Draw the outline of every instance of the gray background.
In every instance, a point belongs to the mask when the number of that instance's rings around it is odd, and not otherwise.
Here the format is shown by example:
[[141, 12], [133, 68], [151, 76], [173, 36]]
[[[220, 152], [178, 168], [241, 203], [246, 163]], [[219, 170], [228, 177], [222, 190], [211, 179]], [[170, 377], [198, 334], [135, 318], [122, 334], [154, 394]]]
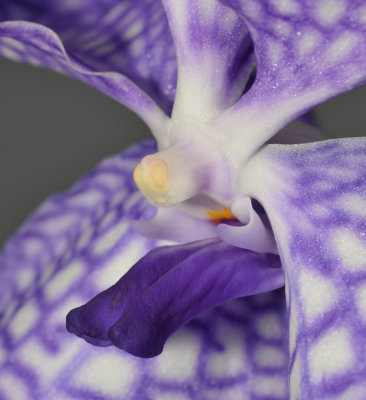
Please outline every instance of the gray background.
[[[30, 213], [49, 195], [66, 189], [80, 177], [90, 170], [103, 158], [119, 152], [128, 145], [144, 138], [151, 137], [148, 129], [140, 119], [120, 104], [84, 84], [72, 79], [53, 72], [0, 59], [0, 188], [0, 247]], [[366, 86], [338, 97], [318, 107], [314, 112], [314, 116], [319, 125], [334, 137], [349, 136], [362, 136], [366, 134]]]

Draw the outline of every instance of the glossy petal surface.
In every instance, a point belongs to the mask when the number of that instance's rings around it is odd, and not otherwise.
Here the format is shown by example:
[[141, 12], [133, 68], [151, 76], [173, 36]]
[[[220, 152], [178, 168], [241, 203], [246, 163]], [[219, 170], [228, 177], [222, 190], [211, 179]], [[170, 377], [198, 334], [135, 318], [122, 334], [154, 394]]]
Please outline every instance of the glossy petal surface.
[[72, 311], [68, 317], [67, 326], [69, 331], [85, 338], [92, 343], [104, 345], [109, 338], [114, 345], [134, 355], [147, 358], [160, 354], [168, 337], [179, 328], [201, 313], [236, 298], [274, 290], [284, 285], [284, 278], [278, 257], [265, 256], [231, 246], [217, 239], [212, 239], [183, 245], [155, 248], [135, 265], [113, 286], [82, 307]]
[[270, 218], [278, 244], [286, 276], [290, 325], [291, 391], [293, 399], [309, 399], [318, 398], [335, 399], [364, 398], [366, 394], [365, 373], [366, 349], [365, 345], [366, 323], [365, 315], [366, 261], [366, 139], [354, 138], [291, 146], [269, 146], [254, 159], [243, 176], [242, 185], [262, 202]]
[[131, 178], [131, 173], [139, 158], [154, 150], [154, 145], [146, 143], [105, 161], [66, 193], [55, 196], [46, 202], [8, 243], [0, 259], [2, 272], [1, 289], [0, 380], [0, 398], [6, 400], [88, 400], [92, 399], [159, 400], [166, 398], [174, 400], [195, 400], [203, 398], [219, 400], [272, 399], [287, 399], [287, 333], [284, 294], [282, 290], [237, 300], [203, 315], [172, 336], [161, 356], [151, 360], [141, 360], [113, 348], [96, 348], [69, 334], [65, 328], [65, 316], [70, 309], [83, 303], [112, 283], [152, 246], [153, 242], [135, 234], [130, 228], [130, 219], [143, 215], [148, 218], [151, 211], [136, 190]]
[[135, 303], [142, 294], [152, 286], [158, 282], [161, 277], [178, 264], [204, 247], [206, 243], [202, 244], [199, 242], [183, 246], [179, 246], [178, 252], [175, 246], [167, 246], [155, 248], [136, 263], [114, 286], [99, 294], [85, 305], [74, 310], [67, 316], [67, 327], [70, 332], [74, 333], [92, 343], [98, 345], [104, 345], [111, 344], [108, 334], [110, 329], [119, 319], [124, 312]]

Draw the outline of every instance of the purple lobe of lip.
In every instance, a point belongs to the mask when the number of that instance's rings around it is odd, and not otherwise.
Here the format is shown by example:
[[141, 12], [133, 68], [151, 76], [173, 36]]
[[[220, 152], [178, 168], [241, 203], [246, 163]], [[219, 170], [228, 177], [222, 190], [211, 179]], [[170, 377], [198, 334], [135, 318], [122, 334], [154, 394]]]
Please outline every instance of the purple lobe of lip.
[[67, 318], [67, 329], [93, 344], [105, 346], [110, 343], [134, 355], [146, 358], [153, 357], [161, 353], [166, 341], [172, 333], [198, 315], [227, 301], [240, 297], [268, 291], [281, 287], [285, 283], [278, 257], [258, 254], [231, 246], [217, 239], [211, 239], [183, 245], [159, 247], [153, 250], [132, 267], [129, 272], [114, 285], [97, 296], [85, 305], [71, 311]]

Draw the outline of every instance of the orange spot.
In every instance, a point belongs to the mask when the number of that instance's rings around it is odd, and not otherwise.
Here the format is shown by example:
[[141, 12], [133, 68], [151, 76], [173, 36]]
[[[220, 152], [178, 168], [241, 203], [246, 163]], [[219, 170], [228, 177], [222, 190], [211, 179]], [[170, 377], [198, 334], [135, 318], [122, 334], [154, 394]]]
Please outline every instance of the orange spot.
[[231, 210], [225, 207], [224, 207], [219, 211], [206, 210], [206, 212], [209, 216], [215, 223], [219, 223], [223, 220], [237, 220], [237, 219], [234, 214], [232, 214]]

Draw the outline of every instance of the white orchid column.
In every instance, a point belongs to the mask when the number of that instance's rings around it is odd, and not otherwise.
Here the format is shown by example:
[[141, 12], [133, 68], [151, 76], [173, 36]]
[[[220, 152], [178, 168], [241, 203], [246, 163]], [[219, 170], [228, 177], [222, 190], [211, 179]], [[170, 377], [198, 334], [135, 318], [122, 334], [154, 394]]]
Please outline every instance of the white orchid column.
[[[171, 118], [169, 135], [158, 140], [160, 152], [145, 158], [135, 172], [136, 183], [152, 203], [167, 206], [172, 206], [190, 198], [203, 191], [209, 192], [222, 201], [228, 201], [232, 194], [232, 156], [226, 153], [224, 132], [217, 132], [213, 123], [215, 118], [239, 99], [243, 92], [254, 65], [254, 59], [252, 43], [244, 24], [234, 11], [215, 1], [198, 2], [194, 1], [164, 1], [164, 5], [172, 32], [177, 55], [178, 73], [177, 89]], [[223, 19], [225, 24], [219, 24]]]

